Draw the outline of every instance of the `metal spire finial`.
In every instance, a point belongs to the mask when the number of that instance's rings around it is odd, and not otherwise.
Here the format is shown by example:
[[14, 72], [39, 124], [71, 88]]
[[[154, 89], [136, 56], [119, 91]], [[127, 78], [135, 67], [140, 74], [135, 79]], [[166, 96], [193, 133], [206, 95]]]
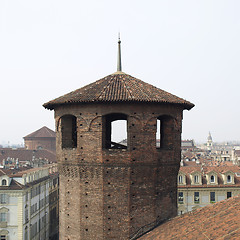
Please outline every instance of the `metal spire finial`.
[[121, 58], [121, 45], [120, 34], [119, 32], [119, 36], [118, 39], [119, 37], [118, 42], [118, 56], [117, 67], [117, 71], [122, 71]]

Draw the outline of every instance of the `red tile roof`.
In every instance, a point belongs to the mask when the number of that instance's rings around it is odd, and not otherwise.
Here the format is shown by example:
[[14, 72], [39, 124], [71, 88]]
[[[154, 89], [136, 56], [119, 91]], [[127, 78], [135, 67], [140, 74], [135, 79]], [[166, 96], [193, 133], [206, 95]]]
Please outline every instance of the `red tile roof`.
[[[186, 176], [186, 185], [179, 185], [178, 187], [179, 189], [184, 188], [211, 188], [230, 187], [240, 187], [240, 167], [235, 165], [233, 165], [227, 166], [229, 165], [209, 166], [205, 165], [197, 164], [194, 162], [190, 162], [194, 165], [188, 166], [181, 166], [179, 172], [184, 173]], [[202, 185], [192, 185], [191, 182], [190, 178], [190, 174], [192, 174], [195, 172], [199, 172], [201, 173], [202, 181]], [[229, 171], [230, 171], [234, 173], [234, 184], [224, 184], [223, 177], [221, 175]], [[218, 184], [212, 184], [214, 185], [207, 184], [206, 175], [207, 174], [211, 172], [213, 172], [211, 171], [216, 172], [218, 180]]]
[[[0, 176], [8, 175], [12, 174], [13, 170], [9, 169], [0, 169]], [[17, 169], [16, 171], [18, 171]]]
[[56, 133], [52, 130], [48, 128], [45, 126], [36, 131], [24, 137], [24, 139], [31, 138], [54, 138], [56, 137]]
[[122, 72], [117, 72], [117, 73], [109, 75], [99, 80], [81, 88], [71, 92], [58, 98], [48, 102], [43, 105], [46, 108], [52, 110], [58, 105], [67, 104], [81, 103], [92, 102], [147, 102], [162, 103], [177, 104], [181, 105], [186, 109], [190, 110], [195, 105], [185, 100], [153, 86], [129, 75]]
[[36, 159], [46, 159], [50, 162], [56, 162], [56, 154], [48, 150], [44, 149], [37, 150], [19, 149], [1, 148], [0, 149], [0, 162], [1, 164], [4, 159], [7, 160], [8, 158], [12, 159], [11, 158], [16, 160], [17, 159], [20, 161], [30, 161], [34, 158], [33, 157]]
[[240, 196], [238, 196], [213, 204], [207, 206], [188, 213], [182, 215], [169, 220], [153, 230], [139, 238], [139, 240], [160, 240], [165, 239], [170, 240], [177, 239], [185, 240], [194, 239], [202, 240], [213, 239], [240, 239]]

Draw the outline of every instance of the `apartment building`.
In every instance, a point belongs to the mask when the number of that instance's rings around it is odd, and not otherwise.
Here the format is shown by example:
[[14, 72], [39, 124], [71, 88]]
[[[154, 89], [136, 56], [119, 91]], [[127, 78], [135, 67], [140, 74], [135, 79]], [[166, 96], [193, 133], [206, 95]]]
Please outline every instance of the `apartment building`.
[[[51, 165], [47, 167], [27, 169], [23, 168], [15, 169], [0, 169], [0, 240], [36, 240], [34, 239], [42, 240], [49, 239], [54, 233], [49, 231], [50, 215], [50, 204], [49, 196], [52, 189], [52, 183], [57, 181], [58, 177], [56, 173], [55, 174]], [[51, 210], [53, 207], [54, 203], [51, 204]], [[58, 201], [57, 197], [54, 201]]]
[[179, 215], [196, 209], [237, 195], [240, 194], [240, 168], [230, 162], [227, 163], [211, 162], [211, 165], [197, 161], [187, 162], [183, 160], [178, 175], [178, 213]]

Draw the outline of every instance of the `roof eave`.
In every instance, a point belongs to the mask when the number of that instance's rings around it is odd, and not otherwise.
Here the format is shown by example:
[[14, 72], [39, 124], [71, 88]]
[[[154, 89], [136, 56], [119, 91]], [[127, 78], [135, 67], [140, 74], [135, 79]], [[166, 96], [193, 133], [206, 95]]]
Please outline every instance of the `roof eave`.
[[190, 110], [195, 106], [195, 105], [189, 102], [190, 103], [178, 103], [164, 102], [144, 101], [130, 100], [126, 101], [127, 100], [123, 101], [88, 101], [76, 102], [58, 103], [49, 103], [49, 102], [42, 105], [45, 109], [52, 110], [54, 110], [56, 107], [66, 105], [82, 104], [87, 103], [131, 103], [129, 102], [136, 103], [152, 103], [163, 104], [178, 105], [183, 107], [183, 111], [185, 109], [189, 111]]

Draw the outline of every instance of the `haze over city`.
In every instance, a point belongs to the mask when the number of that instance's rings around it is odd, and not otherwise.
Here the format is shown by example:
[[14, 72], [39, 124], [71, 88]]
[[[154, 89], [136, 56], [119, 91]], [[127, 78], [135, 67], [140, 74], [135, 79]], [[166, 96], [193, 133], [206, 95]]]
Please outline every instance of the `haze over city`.
[[44, 126], [55, 129], [53, 111], [46, 110], [42, 107], [43, 103], [88, 84], [116, 71], [118, 31], [121, 33], [122, 49], [122, 61], [123, 71], [148, 83], [185, 99], [196, 105], [191, 111], [184, 111], [182, 139], [193, 139], [200, 142], [205, 142], [210, 131], [214, 141], [240, 141], [240, 130], [239, 126], [240, 112], [239, 108], [240, 70], [240, 31], [240, 2], [219, 0], [213, 1], [197, 1], [193, 0], [173, 1], [105, 1], [74, 1], [51, 0], [33, 1], [29, 0], [15, 1], [1, 0], [0, 5], [0, 68], [1, 90], [0, 98], [1, 108], [0, 143], [23, 143], [22, 137]]

